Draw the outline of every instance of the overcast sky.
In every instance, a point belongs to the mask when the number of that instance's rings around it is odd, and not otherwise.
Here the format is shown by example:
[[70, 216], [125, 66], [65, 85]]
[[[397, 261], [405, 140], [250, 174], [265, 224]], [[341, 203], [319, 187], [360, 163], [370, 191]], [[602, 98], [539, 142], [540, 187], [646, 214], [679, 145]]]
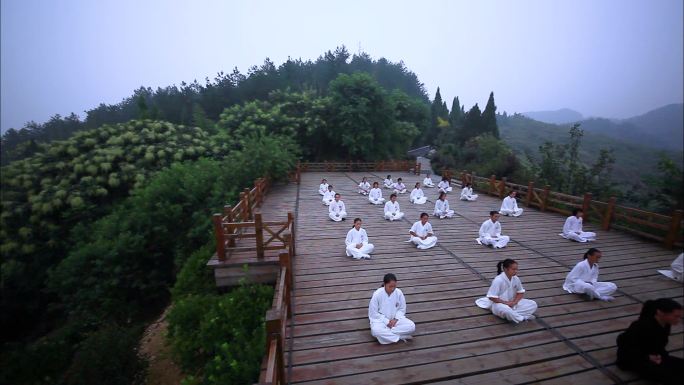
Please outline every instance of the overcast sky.
[[587, 116], [622, 118], [637, 115], [657, 107], [683, 101], [683, 0], [447, 1], [347, 1], [317, 0], [311, 1], [97, 0], [1, 0], [1, 131], [20, 127], [28, 120], [43, 122], [56, 113], [64, 115], [74, 112], [84, 118], [84, 110], [106, 103], [117, 103], [141, 85], [155, 88], [208, 77], [237, 66], [243, 74], [250, 65], [260, 65], [267, 56], [278, 65], [288, 58], [316, 59], [320, 54], [343, 44], [353, 53], [360, 48], [376, 59], [403, 60], [425, 85], [432, 99], [438, 85], [448, 105], [457, 94], [468, 109], [475, 103], [485, 104], [490, 91], [494, 91], [499, 111], [517, 112], [571, 108]]

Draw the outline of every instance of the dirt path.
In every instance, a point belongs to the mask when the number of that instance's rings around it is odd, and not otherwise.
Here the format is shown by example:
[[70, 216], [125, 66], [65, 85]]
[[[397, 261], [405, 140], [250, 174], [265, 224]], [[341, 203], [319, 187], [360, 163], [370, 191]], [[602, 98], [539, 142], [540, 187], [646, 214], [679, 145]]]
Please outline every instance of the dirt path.
[[158, 319], [148, 326], [141, 340], [140, 352], [148, 357], [149, 363], [146, 385], [179, 385], [184, 376], [180, 370], [171, 359], [171, 354], [170, 347], [166, 345], [165, 335], [167, 330], [168, 324], [166, 320], [166, 316], [171, 307], [167, 307]]

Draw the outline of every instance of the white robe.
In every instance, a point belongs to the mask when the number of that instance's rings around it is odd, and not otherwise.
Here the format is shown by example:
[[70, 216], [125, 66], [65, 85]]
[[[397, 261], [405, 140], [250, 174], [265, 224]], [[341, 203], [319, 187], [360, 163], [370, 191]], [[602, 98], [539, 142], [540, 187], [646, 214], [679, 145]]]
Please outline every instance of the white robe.
[[404, 213], [400, 211], [400, 207], [398, 202], [386, 201], [384, 208], [384, 218], [391, 221], [400, 220], [404, 217]]
[[461, 192], [460, 197], [461, 200], [466, 201], [474, 201], [478, 198], [478, 194], [473, 194], [473, 192], [472, 188], [468, 187], [464, 187]]
[[450, 210], [448, 200], [444, 199], [446, 200], [443, 201], [439, 199], [435, 202], [435, 206], [433, 214], [438, 217], [442, 219], [447, 218], [451, 218], [454, 214], [454, 210]]
[[617, 290], [617, 286], [611, 282], [598, 282], [599, 268], [598, 264], [594, 264], [591, 268], [587, 259], [578, 262], [572, 270], [568, 274], [563, 285], [563, 289], [571, 293], [586, 294], [592, 299], [612, 299], [611, 295]]
[[328, 184], [326, 183], [319, 185], [319, 193], [320, 195], [324, 195], [328, 190]]
[[383, 183], [385, 188], [387, 188], [389, 189], [393, 187], [394, 183], [391, 178], [389, 179], [384, 179]]
[[[355, 259], [370, 259], [370, 253], [372, 253], [374, 249], [374, 245], [369, 243], [368, 237], [366, 231], [362, 228], [356, 231], [356, 228], [353, 228], [348, 231], [345, 241], [346, 247], [346, 255], [354, 258]], [[359, 244], [362, 244], [361, 248], [355, 247]]]
[[[434, 235], [431, 224], [428, 221], [424, 226], [421, 221], [416, 221], [413, 225], [410, 230], [418, 236], [411, 235], [410, 241], [416, 245], [418, 249], [427, 249], [431, 248], [435, 246], [437, 242], [437, 237]], [[429, 234], [432, 233], [433, 235], [423, 239], [419, 238]]]
[[347, 217], [346, 207], [342, 200], [337, 201], [333, 201], [329, 206], [329, 216], [331, 220], [336, 221], [341, 221]]
[[359, 183], [358, 188], [358, 192], [359, 194], [368, 195], [369, 192], [371, 188], [370, 183], [366, 182], [363, 182]]
[[684, 282], [684, 253], [682, 253], [672, 262], [671, 267], [674, 279], [680, 282]]
[[575, 216], [570, 216], [566, 219], [561, 236], [568, 239], [583, 243], [588, 241], [592, 241], [596, 240], [596, 234], [593, 232], [586, 232], [582, 231], [583, 218], [579, 218]]
[[[374, 292], [369, 304], [368, 314], [370, 323], [371, 333], [382, 344], [396, 343], [401, 339], [410, 339], [415, 329], [415, 325], [410, 319], [406, 318], [406, 303], [405, 298], [401, 290], [397, 288], [388, 296], [384, 287], [380, 287]], [[395, 326], [390, 329], [387, 325], [393, 318], [398, 320]]]
[[322, 201], [325, 206], [330, 205], [330, 203], [334, 201], [335, 191], [326, 191], [326, 192], [323, 196], [323, 197]]
[[434, 184], [431, 178], [427, 177], [423, 179], [423, 186], [429, 188], [435, 187], [434, 186]]
[[523, 211], [523, 208], [518, 208], [516, 199], [509, 196], [504, 198], [499, 212], [503, 215], [516, 217], [522, 215]]
[[410, 202], [416, 204], [425, 204], [427, 200], [422, 190], [423, 189], [415, 188], [411, 191], [410, 198]]
[[496, 248], [502, 248], [506, 246], [510, 240], [510, 236], [501, 235], [501, 225], [498, 221], [494, 223], [491, 219], [487, 219], [487, 220], [483, 222], [479, 230], [479, 238], [476, 239], [477, 242], [481, 244], [494, 246], [492, 247]]
[[501, 318], [517, 323], [527, 319], [533, 319], [533, 313], [537, 310], [537, 305], [535, 301], [523, 298], [512, 308], [508, 305], [494, 302], [489, 298], [497, 298], [504, 301], [510, 301], [514, 299], [518, 293], [524, 293], [525, 291], [518, 276], [513, 276], [510, 280], [503, 271], [493, 280], [486, 297], [478, 299], [476, 302], [477, 306], [486, 309], [491, 309], [493, 314]]
[[372, 190], [371, 188], [369, 195], [368, 195], [370, 203], [378, 205], [383, 203], [386, 201], [385, 200], [382, 196], [382, 190], [379, 188], [373, 188]]
[[403, 194], [407, 192], [405, 185], [402, 183], [394, 183], [392, 187], [394, 188], [394, 193], [401, 194]]
[[450, 186], [448, 181], [441, 180], [438, 185], [439, 191], [447, 193], [452, 191], [454, 189]]

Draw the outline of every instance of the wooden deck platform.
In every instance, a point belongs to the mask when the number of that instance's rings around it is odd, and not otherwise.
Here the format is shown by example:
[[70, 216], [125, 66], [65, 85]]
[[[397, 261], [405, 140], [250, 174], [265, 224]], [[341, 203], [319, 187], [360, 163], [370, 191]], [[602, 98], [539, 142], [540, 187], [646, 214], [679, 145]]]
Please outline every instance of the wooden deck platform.
[[[322, 173], [304, 172], [297, 196], [297, 222], [293, 319], [289, 331], [289, 380], [296, 384], [496, 384], [500, 383], [587, 384], [639, 383], [634, 376], [615, 367], [615, 337], [637, 317], [644, 300], [660, 297], [671, 297], [682, 303], [683, 286], [662, 276], [656, 270], [668, 267], [677, 254], [657, 244], [617, 231], [604, 232], [591, 223], [584, 228], [598, 233], [598, 241], [588, 244], [575, 243], [558, 237], [565, 217], [528, 208], [520, 218], [502, 217], [503, 233], [513, 238], [506, 249], [495, 250], [475, 243], [479, 226], [501, 204], [498, 199], [482, 195], [477, 202], [460, 202], [456, 193], [448, 199], [458, 215], [450, 220], [430, 219], [439, 240], [437, 247], [422, 252], [407, 242], [409, 228], [422, 211], [432, 213], [437, 189], [424, 189], [429, 200], [426, 205], [411, 205], [406, 194], [397, 199], [406, 215], [404, 221], [390, 222], [383, 220], [383, 207], [369, 204], [366, 198], [356, 193], [356, 186], [363, 175], [380, 182], [385, 175], [365, 173]], [[387, 272], [395, 273], [407, 301], [407, 316], [416, 322], [415, 338], [407, 343], [380, 345], [370, 334], [367, 312], [369, 298]], [[496, 262], [508, 257], [518, 260], [521, 280], [527, 291], [526, 296], [539, 304], [537, 319], [516, 325], [510, 324], [475, 306], [475, 299], [484, 296], [496, 270]], [[568, 294], [561, 289], [565, 275], [590, 246], [602, 249], [601, 280], [616, 282], [619, 288], [614, 302], [589, 301], [577, 295]], [[361, 217], [375, 251], [371, 260], [354, 260], [344, 254], [344, 239], [355, 217]], [[316, 189], [322, 177], [326, 177], [345, 202], [350, 217], [344, 222], [331, 222]], [[680, 324], [673, 332], [668, 349], [681, 358], [684, 342]], [[410, 191], [419, 176], [391, 172], [393, 178], [401, 177]], [[277, 187], [267, 199], [281, 201]], [[383, 188], [383, 194], [387, 199], [390, 191]]]

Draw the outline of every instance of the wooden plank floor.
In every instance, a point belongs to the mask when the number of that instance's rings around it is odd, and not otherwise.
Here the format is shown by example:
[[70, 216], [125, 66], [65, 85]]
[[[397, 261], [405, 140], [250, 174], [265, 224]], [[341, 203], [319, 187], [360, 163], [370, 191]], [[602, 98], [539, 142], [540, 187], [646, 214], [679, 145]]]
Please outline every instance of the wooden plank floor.
[[[380, 182], [385, 175], [364, 173], [313, 173], [303, 173], [297, 196], [297, 254], [295, 264], [294, 318], [290, 330], [288, 362], [291, 383], [322, 384], [391, 384], [436, 383], [444, 384], [543, 383], [578, 383], [605, 384], [637, 381], [634, 376], [615, 367], [615, 338], [639, 313], [642, 300], [666, 296], [682, 302], [682, 286], [658, 274], [656, 269], [667, 268], [676, 255], [657, 244], [617, 231], [604, 232], [589, 224], [584, 227], [598, 233], [598, 240], [590, 245], [602, 249], [601, 279], [615, 282], [619, 288], [615, 301], [608, 303], [586, 300], [579, 296], [565, 293], [561, 287], [564, 277], [589, 246], [565, 240], [558, 236], [565, 217], [528, 208], [520, 218], [502, 217], [503, 233], [513, 238], [506, 249], [495, 250], [475, 243], [479, 226], [488, 216], [488, 211], [499, 208], [500, 200], [482, 194], [477, 202], [459, 202], [456, 188], [449, 200], [458, 215], [450, 220], [430, 219], [439, 239], [437, 248], [420, 251], [407, 242], [409, 228], [423, 210], [431, 214], [436, 198], [436, 189], [424, 189], [429, 200], [426, 205], [411, 205], [406, 194], [398, 198], [406, 220], [389, 223], [383, 219], [383, 207], [369, 204], [366, 198], [356, 193], [356, 186], [363, 175]], [[395, 272], [408, 303], [408, 315], [416, 324], [415, 338], [407, 343], [380, 345], [370, 334], [367, 310], [369, 298], [387, 272]], [[475, 306], [475, 299], [484, 296], [496, 270], [496, 262], [508, 257], [519, 260], [520, 277], [527, 291], [526, 296], [539, 304], [537, 319], [516, 325], [510, 324]], [[354, 260], [344, 254], [344, 239], [355, 217], [361, 217], [375, 249], [371, 260]], [[349, 218], [343, 222], [331, 222], [316, 190], [322, 177], [326, 177], [345, 202]], [[668, 348], [682, 357], [683, 337], [681, 325], [674, 329]], [[420, 178], [406, 173], [391, 173], [394, 179], [401, 176], [409, 191]], [[383, 196], [388, 198], [389, 190], [383, 188]]]

